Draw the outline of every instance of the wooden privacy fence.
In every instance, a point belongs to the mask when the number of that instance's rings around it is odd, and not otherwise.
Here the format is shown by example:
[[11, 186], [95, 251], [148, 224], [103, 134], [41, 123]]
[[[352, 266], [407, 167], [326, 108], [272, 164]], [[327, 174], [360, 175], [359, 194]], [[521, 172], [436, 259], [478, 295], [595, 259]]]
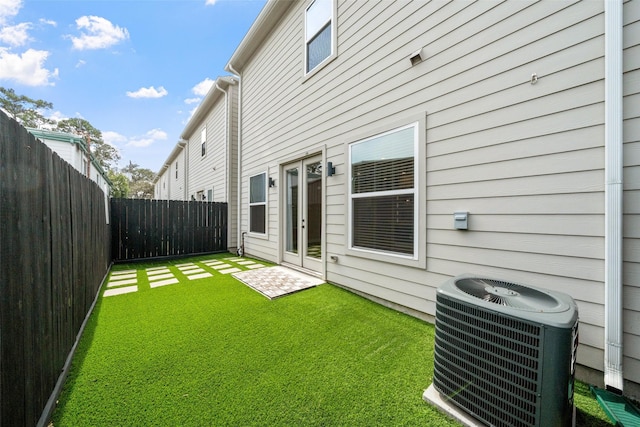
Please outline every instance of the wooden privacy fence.
[[112, 261], [121, 261], [161, 257], [177, 257], [191, 254], [221, 252], [227, 250], [227, 204], [195, 201], [156, 200], [136, 199], [111, 199]]
[[52, 393], [64, 378], [63, 370], [85, 318], [89, 312], [110, 265], [109, 240], [110, 236], [107, 222], [104, 193], [94, 182], [83, 176], [55, 154], [44, 144], [37, 140], [15, 121], [0, 113], [0, 426], [31, 426], [46, 422], [46, 408], [51, 408], [54, 401]]

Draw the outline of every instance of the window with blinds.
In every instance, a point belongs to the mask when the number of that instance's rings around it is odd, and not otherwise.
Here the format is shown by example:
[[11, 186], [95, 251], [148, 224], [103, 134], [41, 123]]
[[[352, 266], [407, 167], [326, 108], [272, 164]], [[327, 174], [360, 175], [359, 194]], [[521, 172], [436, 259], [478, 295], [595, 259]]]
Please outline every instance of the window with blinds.
[[414, 257], [416, 251], [417, 229], [416, 199], [417, 177], [416, 169], [417, 135], [418, 124], [414, 123], [349, 145], [350, 185], [349, 191], [351, 224], [350, 233], [350, 248], [355, 249], [362, 249], [400, 254]]
[[314, 69], [332, 54], [333, 50], [333, 39], [332, 35], [333, 17], [333, 0], [314, 0], [305, 11], [305, 36], [306, 72], [308, 73]]
[[249, 212], [250, 232], [264, 234], [266, 233], [266, 173], [262, 173], [250, 177], [249, 187]]

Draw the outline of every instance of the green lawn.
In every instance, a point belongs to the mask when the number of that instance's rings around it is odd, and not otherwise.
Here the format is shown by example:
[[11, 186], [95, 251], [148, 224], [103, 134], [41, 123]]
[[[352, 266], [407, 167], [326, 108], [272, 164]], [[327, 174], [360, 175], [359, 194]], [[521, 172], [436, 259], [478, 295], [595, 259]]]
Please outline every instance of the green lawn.
[[[271, 301], [228, 275], [216, 274], [211, 278], [189, 281], [172, 264], [215, 258], [210, 256], [167, 263], [117, 265], [113, 270], [140, 269], [166, 264], [181, 283], [152, 289], [142, 274], [138, 274], [138, 292], [100, 299], [86, 329], [52, 421], [54, 426], [277, 426], [281, 425], [302, 426], [450, 426], [458, 425], [422, 400], [422, 392], [431, 384], [434, 329], [432, 325], [378, 305], [332, 285], [324, 285]], [[577, 384], [578, 425], [595, 426], [609, 425], [585, 384]]]

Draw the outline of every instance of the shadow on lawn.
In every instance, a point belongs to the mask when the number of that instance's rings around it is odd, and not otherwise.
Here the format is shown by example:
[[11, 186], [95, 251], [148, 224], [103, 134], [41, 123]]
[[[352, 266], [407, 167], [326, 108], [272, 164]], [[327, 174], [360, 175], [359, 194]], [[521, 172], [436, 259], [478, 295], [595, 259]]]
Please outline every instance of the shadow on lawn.
[[576, 426], [591, 427], [609, 427], [613, 424], [585, 412], [577, 407], [576, 412]]
[[[70, 395], [75, 383], [74, 379], [82, 369], [80, 369], [84, 364], [85, 360], [94, 338], [100, 311], [102, 304], [102, 296], [99, 296], [83, 331], [73, 356], [68, 376], [66, 378], [52, 414], [51, 415], [51, 422], [48, 426], [54, 426], [53, 421], [59, 418], [64, 411], [66, 399], [61, 399], [63, 395]], [[102, 294], [107, 281], [106, 279], [98, 292]]]

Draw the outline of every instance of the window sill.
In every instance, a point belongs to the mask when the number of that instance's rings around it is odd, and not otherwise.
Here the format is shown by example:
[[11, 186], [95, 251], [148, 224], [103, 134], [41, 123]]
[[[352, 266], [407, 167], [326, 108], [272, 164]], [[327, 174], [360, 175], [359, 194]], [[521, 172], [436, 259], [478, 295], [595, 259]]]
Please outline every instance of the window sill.
[[310, 79], [318, 73], [324, 68], [327, 66], [337, 58], [337, 55], [338, 54], [334, 53], [332, 54], [326, 58], [311, 71], [305, 73], [302, 80], [302, 83], [304, 83], [309, 79]]
[[426, 269], [426, 257], [422, 256], [416, 257], [412, 255], [405, 255], [398, 253], [377, 251], [372, 249], [361, 248], [347, 248], [346, 253], [347, 255], [366, 259], [381, 262], [405, 266], [415, 268]]

